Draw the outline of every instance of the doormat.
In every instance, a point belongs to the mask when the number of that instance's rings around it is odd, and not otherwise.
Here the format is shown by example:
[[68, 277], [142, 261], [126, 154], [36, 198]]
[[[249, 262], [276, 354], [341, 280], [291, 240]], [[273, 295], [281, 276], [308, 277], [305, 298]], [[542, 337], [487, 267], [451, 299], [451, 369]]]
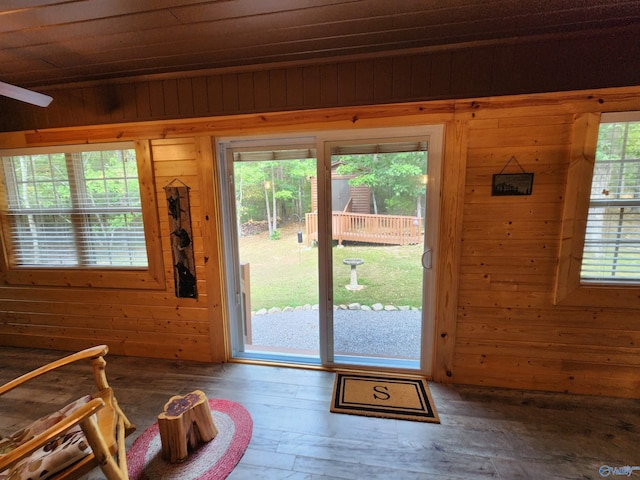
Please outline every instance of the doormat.
[[336, 372], [333, 394], [333, 399], [330, 412], [427, 422], [440, 423], [438, 415], [436, 411], [425, 379], [420, 377], [373, 373], [358, 373]]

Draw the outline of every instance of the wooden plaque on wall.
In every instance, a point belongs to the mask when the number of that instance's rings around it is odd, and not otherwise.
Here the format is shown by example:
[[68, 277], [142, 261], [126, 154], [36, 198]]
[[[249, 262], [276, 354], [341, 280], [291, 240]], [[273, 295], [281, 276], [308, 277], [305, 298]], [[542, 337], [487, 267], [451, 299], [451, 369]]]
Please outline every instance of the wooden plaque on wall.
[[189, 198], [189, 187], [183, 184], [179, 186], [173, 186], [174, 180], [164, 188], [166, 193], [172, 251], [175, 291], [177, 297], [184, 297], [197, 298], [197, 288], [195, 262], [192, 241], [192, 233]]

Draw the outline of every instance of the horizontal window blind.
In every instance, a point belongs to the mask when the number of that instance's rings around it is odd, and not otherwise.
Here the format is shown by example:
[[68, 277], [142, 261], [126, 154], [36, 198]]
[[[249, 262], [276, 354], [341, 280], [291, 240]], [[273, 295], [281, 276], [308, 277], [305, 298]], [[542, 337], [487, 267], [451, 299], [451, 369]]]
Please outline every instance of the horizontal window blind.
[[104, 150], [56, 152], [20, 153], [2, 158], [7, 188], [7, 214], [10, 218], [13, 262], [18, 266], [137, 267], [144, 267], [148, 265], [135, 152], [134, 148], [115, 148], [109, 146]]
[[[141, 215], [94, 216], [82, 219], [81, 224], [87, 226], [76, 228], [70, 215], [23, 215], [15, 214], [11, 231], [15, 251], [14, 255], [16, 265], [29, 266], [146, 266], [146, 247]], [[115, 223], [122, 225], [116, 229], [108, 226]]]
[[640, 283], [640, 121], [634, 122], [606, 122], [601, 124], [591, 189], [590, 202], [585, 238], [581, 274], [581, 279], [586, 282], [625, 283]]
[[602, 281], [616, 280], [620, 282], [631, 281], [640, 282], [640, 245], [638, 241], [640, 234], [640, 206], [633, 207], [590, 207], [586, 233], [582, 269], [582, 279]]
[[268, 150], [260, 151], [237, 151], [232, 154], [235, 162], [239, 161], [243, 162], [252, 161], [267, 161], [290, 160], [295, 160], [312, 159], [316, 158], [316, 150], [307, 148], [297, 149]]
[[410, 152], [427, 151], [428, 144], [425, 140], [420, 142], [405, 142], [383, 143], [341, 145], [332, 147], [331, 152], [332, 155], [348, 155], [392, 153], [401, 153]]

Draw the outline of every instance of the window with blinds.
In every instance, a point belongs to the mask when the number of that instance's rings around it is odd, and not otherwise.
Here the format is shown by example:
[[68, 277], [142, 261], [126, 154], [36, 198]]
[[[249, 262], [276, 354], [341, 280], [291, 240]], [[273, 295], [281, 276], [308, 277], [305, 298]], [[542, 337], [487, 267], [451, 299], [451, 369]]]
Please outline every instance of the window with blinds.
[[8, 220], [12, 262], [13, 266], [128, 268], [147, 267], [148, 263], [135, 150], [133, 144], [119, 143], [65, 148], [61, 151], [47, 151], [42, 149], [20, 152], [2, 153], [6, 193], [6, 213]]
[[618, 284], [633, 283], [640, 283], [640, 114], [632, 120], [603, 116], [600, 128], [591, 191], [580, 279], [585, 282], [614, 283]]

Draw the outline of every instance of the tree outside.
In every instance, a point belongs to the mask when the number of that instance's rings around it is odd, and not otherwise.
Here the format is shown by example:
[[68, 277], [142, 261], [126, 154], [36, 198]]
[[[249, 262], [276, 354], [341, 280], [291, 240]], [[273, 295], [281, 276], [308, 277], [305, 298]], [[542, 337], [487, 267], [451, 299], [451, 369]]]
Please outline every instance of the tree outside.
[[[251, 265], [251, 309], [292, 306], [317, 303], [318, 282], [317, 277], [318, 267], [317, 250], [299, 242], [298, 231], [304, 231], [302, 223], [312, 207], [312, 179], [316, 174], [316, 159], [311, 159], [275, 161], [244, 161], [234, 163], [234, 169], [238, 230], [253, 234], [240, 236], [240, 261]], [[390, 303], [415, 307], [422, 307], [422, 268], [420, 262], [423, 245], [394, 246], [356, 243], [347, 243], [345, 248], [334, 248], [334, 283], [339, 286], [334, 293], [334, 303]], [[349, 184], [354, 187], [364, 185], [370, 188], [372, 215], [403, 215], [421, 218], [424, 212], [426, 151], [414, 152], [338, 155], [332, 157], [338, 175], [350, 177]], [[349, 283], [350, 268], [342, 263], [349, 255], [364, 259], [364, 264], [358, 267], [359, 282], [366, 287], [359, 291], [350, 291], [342, 287]]]

